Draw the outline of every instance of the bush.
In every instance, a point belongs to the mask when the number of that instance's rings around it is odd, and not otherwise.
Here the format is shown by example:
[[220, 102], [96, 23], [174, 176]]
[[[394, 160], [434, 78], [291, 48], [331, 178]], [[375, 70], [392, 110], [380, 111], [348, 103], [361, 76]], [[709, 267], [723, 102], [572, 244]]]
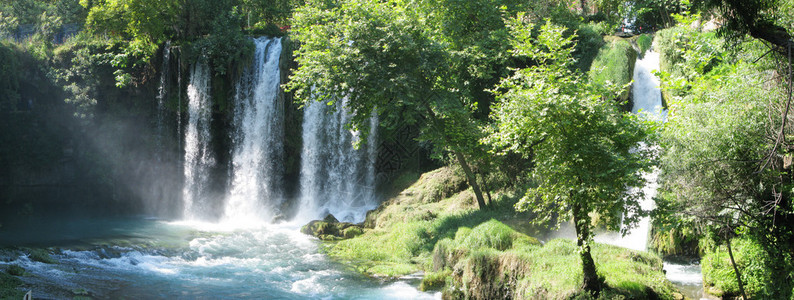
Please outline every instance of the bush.
[[[780, 262], [773, 262], [761, 246], [757, 243], [745, 238], [733, 238], [731, 244], [735, 262], [741, 274], [742, 281], [749, 298], [768, 299], [778, 298], [789, 293], [792, 287], [792, 283], [787, 281], [784, 276], [772, 270], [779, 268]], [[701, 265], [706, 291], [713, 295], [725, 297], [733, 297], [740, 296], [740, 292], [733, 267], [731, 263], [727, 249], [725, 245], [714, 247], [707, 247], [701, 261]]]

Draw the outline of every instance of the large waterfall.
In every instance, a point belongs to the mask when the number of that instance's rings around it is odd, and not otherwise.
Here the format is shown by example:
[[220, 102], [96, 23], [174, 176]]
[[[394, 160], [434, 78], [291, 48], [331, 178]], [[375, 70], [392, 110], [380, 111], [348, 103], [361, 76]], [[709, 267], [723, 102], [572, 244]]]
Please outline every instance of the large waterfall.
[[234, 118], [233, 148], [231, 184], [226, 201], [224, 217], [227, 221], [246, 222], [261, 220], [270, 220], [278, 211], [283, 198], [282, 182], [283, 172], [284, 107], [279, 100], [280, 86], [280, 78], [279, 59], [281, 55], [281, 38], [255, 38], [256, 50], [253, 62], [243, 75], [236, 87]]
[[[363, 222], [367, 210], [377, 207], [377, 203], [374, 198], [374, 165], [376, 150], [377, 117], [372, 115], [367, 142], [359, 141], [360, 132], [349, 130], [346, 125], [350, 119], [350, 113], [344, 108], [344, 101], [337, 101], [334, 108], [319, 102], [310, 103], [305, 106], [303, 125], [303, 143], [300, 180], [301, 204], [298, 219], [305, 220], [320, 218], [329, 213], [341, 221]], [[354, 148], [355, 142], [359, 143], [359, 149]]]
[[[208, 187], [219, 181], [211, 177], [213, 170], [224, 162], [216, 162], [216, 153], [212, 153], [214, 141], [210, 131], [211, 115], [211, 101], [209, 93], [210, 75], [207, 65], [200, 63], [193, 67], [188, 88], [188, 113], [185, 131], [184, 187], [183, 192], [184, 218], [190, 220], [211, 220], [218, 216], [222, 222], [251, 225], [271, 222], [275, 218], [283, 218], [282, 205], [287, 198], [299, 199], [297, 218], [300, 222], [320, 218], [330, 213], [340, 220], [357, 222], [363, 220], [367, 211], [378, 206], [374, 196], [376, 147], [378, 120], [376, 115], [371, 116], [367, 140], [359, 140], [362, 136], [359, 131], [348, 129], [352, 114], [344, 108], [344, 100], [332, 106], [317, 102], [309, 103], [304, 107], [302, 130], [302, 151], [298, 153], [285, 153], [285, 113], [283, 93], [280, 88], [282, 39], [261, 37], [254, 40], [256, 50], [251, 64], [244, 71], [236, 86], [234, 98], [234, 113], [229, 134], [231, 144], [229, 152], [228, 184], [224, 197]], [[287, 196], [284, 161], [291, 155], [294, 160], [300, 155], [299, 195]]]
[[190, 81], [187, 89], [188, 95], [188, 105], [187, 110], [188, 118], [185, 130], [184, 145], [184, 176], [183, 199], [184, 210], [183, 217], [187, 219], [202, 219], [209, 214], [209, 201], [208, 188], [211, 169], [215, 163], [213, 154], [211, 153], [210, 140], [211, 105], [210, 98], [210, 71], [206, 64], [200, 62], [193, 66], [190, 77]]

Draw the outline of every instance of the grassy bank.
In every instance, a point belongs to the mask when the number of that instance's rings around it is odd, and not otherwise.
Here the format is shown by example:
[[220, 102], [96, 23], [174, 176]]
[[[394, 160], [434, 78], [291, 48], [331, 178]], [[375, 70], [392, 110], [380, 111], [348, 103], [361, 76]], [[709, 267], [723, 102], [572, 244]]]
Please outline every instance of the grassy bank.
[[[332, 257], [352, 266], [362, 273], [380, 277], [395, 277], [420, 271], [426, 274], [421, 289], [442, 289], [447, 297], [481, 299], [504, 298], [532, 298], [539, 297], [556, 299], [587, 296], [580, 295], [581, 269], [577, 247], [573, 241], [561, 239], [551, 240], [544, 245], [531, 236], [539, 233], [538, 229], [523, 225], [532, 215], [513, 211], [514, 198], [505, 194], [499, 195], [488, 210], [476, 210], [470, 189], [466, 189], [461, 175], [447, 167], [423, 174], [417, 182], [397, 195], [368, 216], [366, 224], [370, 227], [362, 236], [327, 244], [326, 252]], [[673, 299], [674, 290], [663, 274], [661, 259], [656, 255], [605, 245], [595, 244], [593, 252], [600, 275], [605, 278], [606, 288], [601, 298], [650, 298]]]

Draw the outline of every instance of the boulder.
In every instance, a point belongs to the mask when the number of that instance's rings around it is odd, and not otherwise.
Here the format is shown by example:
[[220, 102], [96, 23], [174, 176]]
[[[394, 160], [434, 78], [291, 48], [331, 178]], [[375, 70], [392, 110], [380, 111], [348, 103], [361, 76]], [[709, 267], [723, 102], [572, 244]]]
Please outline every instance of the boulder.
[[308, 235], [314, 236], [322, 240], [330, 241], [346, 239], [355, 237], [364, 233], [364, 231], [361, 225], [345, 222], [339, 222], [333, 215], [329, 214], [322, 220], [315, 220], [310, 222], [301, 228], [301, 232]]

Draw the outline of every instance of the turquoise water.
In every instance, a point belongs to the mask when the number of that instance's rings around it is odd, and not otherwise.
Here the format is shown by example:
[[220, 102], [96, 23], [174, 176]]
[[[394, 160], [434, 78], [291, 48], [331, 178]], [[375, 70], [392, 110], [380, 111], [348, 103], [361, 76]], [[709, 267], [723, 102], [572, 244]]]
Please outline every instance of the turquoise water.
[[[266, 299], [431, 299], [440, 298], [440, 294], [418, 292], [416, 277], [387, 281], [365, 277], [355, 272], [348, 266], [332, 261], [320, 252], [320, 242], [299, 232], [296, 224], [242, 226], [223, 224], [172, 222], [141, 219], [128, 219], [88, 220], [82, 219], [49, 226], [51, 232], [62, 231], [63, 239], [56, 239], [48, 246], [44, 240], [35, 240], [36, 233], [44, 233], [48, 230], [32, 229], [23, 235], [28, 238], [28, 243], [51, 247], [56, 264], [37, 263], [24, 255], [0, 262], [0, 266], [14, 264], [24, 267], [28, 273], [23, 279], [36, 297], [51, 298], [68, 298], [83, 294], [97, 298], [154, 299], [159, 298], [194, 299], [220, 299], [243, 298]], [[7, 242], [14, 237], [5, 230], [0, 235], [0, 241]], [[66, 234], [73, 231], [80, 234]]]

